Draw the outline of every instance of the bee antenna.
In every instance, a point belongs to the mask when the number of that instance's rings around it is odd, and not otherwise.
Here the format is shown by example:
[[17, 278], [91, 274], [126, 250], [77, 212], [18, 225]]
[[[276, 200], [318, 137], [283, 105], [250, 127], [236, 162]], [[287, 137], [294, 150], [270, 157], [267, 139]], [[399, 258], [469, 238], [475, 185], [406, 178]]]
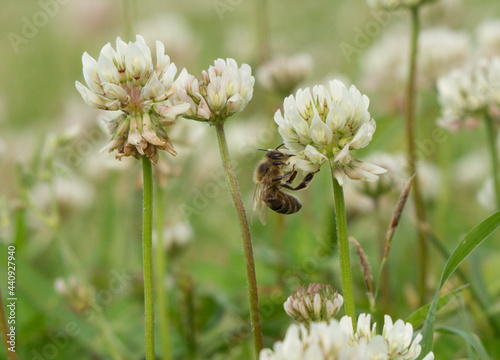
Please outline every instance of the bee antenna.
[[277, 146], [275, 150], [277, 150], [281, 147], [284, 146], [284, 143], [280, 144], [278, 147]]
[[266, 149], [257, 149], [260, 151], [269, 151]]

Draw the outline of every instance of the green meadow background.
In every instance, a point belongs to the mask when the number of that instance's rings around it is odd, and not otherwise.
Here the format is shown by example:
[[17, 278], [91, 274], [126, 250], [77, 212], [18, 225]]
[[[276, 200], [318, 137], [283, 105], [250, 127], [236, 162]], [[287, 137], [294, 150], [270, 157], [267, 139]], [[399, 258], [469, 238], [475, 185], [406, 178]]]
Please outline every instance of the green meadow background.
[[[315, 65], [304, 86], [322, 83], [338, 75], [355, 85], [371, 99], [370, 109], [378, 128], [370, 145], [356, 154], [360, 159], [376, 152], [403, 153], [406, 149], [402, 112], [388, 106], [379, 91], [360, 86], [363, 59], [370, 44], [398, 25], [409, 28], [409, 14], [401, 10], [384, 19], [360, 0], [326, 1], [268, 0], [266, 14], [259, 10], [259, 2], [250, 0], [142, 1], [135, 3], [113, 0], [27, 1], [0, 3], [0, 174], [0, 287], [5, 304], [7, 289], [7, 246], [16, 246], [16, 351], [19, 359], [110, 359], [112, 343], [124, 359], [143, 359], [143, 313], [141, 239], [141, 165], [134, 159], [114, 160], [114, 154], [98, 153], [108, 139], [97, 119], [103, 115], [85, 105], [74, 87], [75, 80], [83, 81], [81, 55], [86, 51], [97, 60], [101, 47], [119, 37], [132, 41], [125, 30], [128, 23], [148, 41], [160, 39], [177, 67], [198, 75], [218, 58], [231, 57], [256, 69], [263, 58], [284, 54], [309, 53]], [[166, 288], [173, 358], [178, 359], [250, 359], [252, 355], [244, 262], [237, 220], [225, 183], [213, 129], [181, 119], [171, 129], [173, 143], [179, 154], [175, 159], [163, 153], [156, 168], [155, 229], [165, 228], [164, 237], [176, 237], [169, 231], [181, 222], [188, 244], [167, 253], [156, 247], [168, 264], [156, 285]], [[256, 219], [251, 224], [265, 346], [283, 338], [287, 327], [292, 323], [281, 306], [291, 292], [301, 283], [320, 282], [341, 289], [333, 216], [333, 198], [330, 175], [325, 167], [306, 190], [297, 195], [304, 206], [298, 214], [282, 217], [270, 212], [266, 227]], [[465, 186], [454, 171], [458, 161], [475, 152], [486, 153], [480, 160], [488, 167], [484, 127], [453, 134], [440, 129], [438, 142], [434, 138], [439, 109], [434, 88], [419, 91], [417, 127], [420, 159], [438, 166], [441, 176], [429, 186], [434, 195], [426, 204], [430, 226], [450, 252], [471, 228], [493, 213], [479, 204], [476, 195], [483, 180]], [[253, 98], [245, 110], [228, 120], [226, 133], [248, 214], [254, 189], [253, 169], [264, 154], [257, 149], [276, 147], [281, 142], [272, 118], [286, 94], [266, 93], [257, 80]], [[388, 261], [391, 295], [382, 308], [395, 319], [405, 319], [418, 308], [416, 242], [412, 205], [408, 203]], [[464, 0], [431, 5], [424, 11], [423, 27], [444, 26], [468, 31], [473, 39], [475, 27], [485, 19], [500, 18], [500, 7], [496, 0]], [[467, 288], [438, 313], [437, 324], [456, 327], [479, 337], [492, 359], [500, 358], [499, 340]], [[376, 275], [379, 263], [377, 235], [386, 231], [398, 195], [396, 191], [385, 198], [380, 211], [358, 209], [355, 198], [347, 196], [349, 233], [361, 243]], [[500, 239], [498, 231], [461, 266], [491, 304], [489, 311], [496, 316], [500, 310]], [[456, 336], [440, 334], [435, 338], [435, 359], [474, 359], [478, 357], [467, 343]], [[357, 311], [369, 312], [363, 275], [353, 245], [351, 251]], [[428, 302], [437, 285], [445, 260], [429, 243]], [[76, 279], [81, 296], [73, 301], [55, 291], [56, 278]], [[455, 276], [445, 287], [449, 290], [463, 285]], [[157, 357], [163, 359], [159, 327], [157, 333]], [[379, 25], [377, 33], [366, 31], [368, 23]], [[263, 16], [267, 17], [268, 31], [262, 35]], [[5, 350], [0, 347], [0, 358], [5, 358]], [[127, 7], [134, 16], [125, 16]]]

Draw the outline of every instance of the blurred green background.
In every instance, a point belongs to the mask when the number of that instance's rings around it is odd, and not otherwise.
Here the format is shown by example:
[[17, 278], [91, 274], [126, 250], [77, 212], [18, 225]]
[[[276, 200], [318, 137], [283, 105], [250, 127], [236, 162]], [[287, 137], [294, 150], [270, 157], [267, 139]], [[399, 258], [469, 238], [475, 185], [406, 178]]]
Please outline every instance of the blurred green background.
[[[371, 146], [356, 153], [361, 158], [378, 151], [402, 153], [406, 148], [399, 98], [402, 89], [394, 82], [379, 88], [364, 87], [365, 76], [363, 66], [370, 44], [392, 30], [409, 27], [409, 16], [405, 11], [396, 12], [361, 48], [356, 37], [377, 14], [362, 1], [319, 1], [267, 0], [267, 15], [259, 11], [259, 1], [239, 0], [121, 2], [114, 0], [1, 2], [0, 103], [1, 204], [0, 213], [0, 287], [5, 300], [7, 245], [16, 245], [17, 349], [18, 359], [108, 359], [115, 349], [126, 359], [143, 359], [143, 313], [141, 251], [141, 201], [140, 164], [134, 159], [114, 160], [114, 155], [98, 153], [108, 140], [98, 119], [102, 115], [85, 105], [74, 87], [75, 80], [83, 81], [81, 57], [85, 50], [96, 59], [102, 46], [119, 36], [130, 41], [125, 30], [127, 22], [148, 41], [160, 39], [177, 67], [197, 75], [217, 58], [231, 57], [256, 69], [262, 61], [275, 55], [309, 53], [314, 65], [305, 85], [323, 83], [336, 76], [353, 83], [371, 99], [370, 111], [378, 124]], [[213, 129], [184, 119], [170, 129], [179, 157], [173, 158], [163, 154], [156, 168], [156, 206], [161, 207], [164, 215], [156, 220], [156, 229], [165, 228], [162, 241], [171, 242], [180, 239], [181, 244], [160, 255], [167, 257], [167, 268], [158, 285], [167, 289], [174, 359], [251, 359], [252, 350], [247, 305], [245, 271], [237, 220], [225, 185]], [[290, 321], [281, 306], [296, 285], [319, 281], [341, 289], [334, 235], [332, 190], [327, 170], [317, 174], [309, 189], [298, 195], [304, 206], [299, 213], [282, 218], [271, 212], [266, 227], [253, 220], [252, 231], [259, 287], [265, 347], [282, 338]], [[489, 160], [484, 153], [484, 127], [445, 135], [444, 142], [436, 144], [421, 158], [439, 167], [439, 177], [429, 181], [428, 219], [434, 231], [451, 251], [465, 233], [493, 212], [477, 203], [477, 195], [484, 178], [466, 183], [461, 181], [456, 164], [474, 153], [487, 169]], [[263, 154], [256, 149], [275, 147], [281, 143], [272, 118], [286, 94], [267, 93], [257, 81], [252, 102], [227, 124], [228, 141], [248, 213], [253, 195], [252, 171]], [[395, 238], [389, 261], [391, 298], [383, 307], [394, 319], [405, 318], [418, 307], [415, 229], [410, 203]], [[423, 27], [444, 26], [467, 32], [474, 44], [475, 29], [483, 20], [500, 17], [500, 7], [495, 0], [448, 1], [429, 5], [424, 12]], [[376, 274], [379, 260], [376, 235], [387, 228], [398, 195], [397, 191], [385, 198], [378, 211], [347, 194], [349, 231], [362, 245]], [[500, 358], [499, 339], [487, 325], [483, 314], [466, 290], [439, 313], [438, 321], [477, 334], [493, 358]], [[499, 239], [498, 232], [462, 266], [492, 302], [491, 313], [500, 312]], [[433, 85], [419, 91], [418, 138], [430, 139], [440, 110]], [[435, 344], [436, 359], [476, 358], [468, 345], [452, 335], [439, 335]], [[369, 311], [361, 268], [352, 246], [352, 262], [358, 311]], [[429, 301], [445, 260], [429, 245]], [[341, 43], [357, 47], [352, 57], [345, 57]], [[266, 21], [270, 31], [262, 38], [257, 34]], [[461, 285], [455, 278], [446, 286], [451, 289]], [[157, 354], [163, 356], [158, 331]], [[134, 16], [125, 16], [127, 7]]]

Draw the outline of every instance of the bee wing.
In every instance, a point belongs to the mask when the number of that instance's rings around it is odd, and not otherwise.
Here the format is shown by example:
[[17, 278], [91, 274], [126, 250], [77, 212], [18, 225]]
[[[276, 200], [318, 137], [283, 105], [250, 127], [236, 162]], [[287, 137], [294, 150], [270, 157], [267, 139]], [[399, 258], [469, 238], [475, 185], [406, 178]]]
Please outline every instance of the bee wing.
[[268, 207], [263, 200], [266, 190], [266, 187], [263, 181], [256, 184], [253, 197], [252, 205], [251, 218], [253, 223], [253, 214], [255, 210], [257, 212], [262, 224], [266, 225], [267, 215], [267, 211]]

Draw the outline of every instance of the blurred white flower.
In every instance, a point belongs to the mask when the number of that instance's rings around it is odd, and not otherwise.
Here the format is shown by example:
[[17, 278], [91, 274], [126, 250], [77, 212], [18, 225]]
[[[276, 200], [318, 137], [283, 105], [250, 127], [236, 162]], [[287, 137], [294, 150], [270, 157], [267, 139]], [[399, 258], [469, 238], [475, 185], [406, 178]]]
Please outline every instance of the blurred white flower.
[[[408, 30], [397, 25], [388, 31], [370, 46], [362, 63], [363, 71], [363, 82], [370, 89], [379, 91], [381, 89], [391, 94], [400, 93], [407, 81], [409, 55]], [[465, 32], [452, 30], [444, 27], [422, 29], [419, 39], [417, 58], [418, 67], [417, 78], [419, 86], [428, 87], [435, 84], [437, 78], [456, 66], [464, 64], [468, 57], [471, 49], [469, 36]]]
[[442, 117], [438, 120], [438, 124], [443, 127], [453, 130], [476, 125], [478, 118], [488, 111], [497, 111], [500, 104], [500, 58], [496, 57], [492, 59], [483, 59], [470, 63], [463, 67], [453, 70], [445, 76], [440, 77], [437, 84], [438, 90], [438, 96], [442, 111]]
[[297, 288], [291, 296], [289, 296], [284, 304], [284, 308], [287, 314], [292, 318], [301, 322], [310, 323], [308, 322], [326, 321], [333, 319], [343, 305], [343, 297], [329, 285], [316, 284], [312, 283], [307, 287], [303, 285]]
[[490, 211], [494, 211], [496, 208], [495, 198], [496, 198], [493, 178], [489, 176], [484, 182], [477, 194], [477, 200], [481, 206], [483, 206], [486, 210]]
[[65, 215], [70, 211], [87, 208], [92, 204], [95, 194], [95, 189], [88, 183], [78, 178], [74, 177], [67, 178], [63, 177], [56, 177], [53, 186], [47, 183], [41, 182], [35, 185], [31, 193], [31, 199], [36, 206], [44, 211], [50, 211], [55, 204], [56, 204], [61, 214]]
[[425, 86], [434, 85], [437, 79], [451, 69], [464, 64], [469, 56], [471, 49], [470, 39], [467, 33], [463, 31], [458, 31], [443, 27], [425, 29], [421, 32], [419, 40], [418, 59], [418, 78], [420, 85]]
[[358, 190], [357, 186], [357, 182], [346, 182], [343, 187], [344, 187], [344, 194], [346, 209], [347, 213], [351, 216], [355, 216], [359, 213], [370, 213], [375, 207], [375, 202], [373, 198], [366, 195]]
[[424, 200], [429, 201], [436, 199], [439, 194], [441, 190], [441, 172], [440, 168], [436, 165], [430, 162], [426, 161], [420, 161], [417, 165], [417, 170], [419, 182]]
[[239, 69], [235, 59], [228, 58], [227, 60], [219, 59], [215, 60], [214, 65], [203, 71], [202, 76], [198, 79], [189, 73], [184, 69], [179, 76], [176, 86], [176, 91], [172, 99], [176, 103], [188, 103], [190, 107], [183, 117], [194, 120], [206, 122], [213, 124], [224, 121], [232, 115], [243, 110], [251, 99], [253, 95], [253, 88], [255, 80], [251, 73], [251, 69], [249, 65], [243, 64]]
[[[191, 226], [188, 222], [182, 221], [178, 222], [173, 224], [166, 225], [163, 230], [163, 242], [164, 248], [169, 254], [173, 254], [186, 247], [193, 241], [194, 232]], [[154, 234], [154, 241], [157, 242], [157, 234]]]
[[126, 43], [117, 37], [116, 51], [109, 43], [102, 48], [98, 62], [85, 52], [82, 58], [84, 78], [89, 88], [76, 81], [76, 87], [87, 104], [102, 110], [120, 111], [119, 115], [114, 119], [108, 122], [108, 128], [112, 136], [111, 143], [104, 149], [109, 151], [118, 150], [116, 157], [131, 156], [138, 158], [144, 155], [148, 157], [153, 164], [158, 160], [158, 149], [165, 150], [175, 156], [176, 153], [163, 126], [171, 125], [175, 119], [189, 108], [188, 104], [179, 102], [173, 107], [168, 99], [175, 90], [174, 79], [177, 69], [164, 52], [164, 46], [160, 41], [156, 42], [156, 63], [154, 67], [150, 50], [141, 36], [137, 34], [137, 41]]
[[495, 55], [500, 56], [500, 19], [494, 19], [490, 20], [483, 21], [476, 29], [477, 40], [481, 53], [486, 56], [493, 56]]
[[462, 184], [469, 185], [477, 185], [485, 179], [488, 175], [490, 173], [488, 161], [485, 159], [488, 159], [488, 153], [481, 151], [477, 151], [475, 152], [470, 152], [466, 154], [461, 158], [455, 161], [453, 168], [453, 175], [456, 180]]
[[283, 113], [279, 109], [275, 114], [274, 119], [278, 126], [286, 147], [294, 156], [290, 160], [290, 165], [307, 172], [317, 171], [324, 162], [328, 160], [334, 169], [334, 175], [341, 185], [346, 175], [354, 180], [376, 181], [385, 170], [377, 166], [364, 162], [359, 161], [352, 157], [350, 151], [366, 147], [371, 140], [376, 127], [375, 121], [371, 117], [368, 111], [369, 101], [367, 96], [361, 94], [353, 84], [348, 90], [339, 80], [334, 80], [326, 87], [321, 85], [313, 87], [312, 92], [310, 88], [299, 89], [295, 96], [291, 95], [284, 100]]
[[228, 123], [226, 129], [228, 147], [232, 150], [233, 156], [248, 159], [260, 157], [260, 153], [256, 152], [256, 149], [266, 147], [275, 140], [275, 124], [266, 121], [266, 115], [259, 112], [246, 117], [240, 121]]
[[299, 55], [287, 56], [279, 56], [261, 65], [257, 72], [257, 78], [260, 83], [266, 90], [288, 95], [300, 82], [304, 81], [311, 72], [312, 68], [312, 59], [310, 55], [306, 54], [297, 54]]
[[102, 153], [96, 153], [91, 156], [84, 157], [82, 164], [82, 168], [84, 175], [95, 181], [101, 181], [105, 179], [111, 173], [116, 172], [120, 172], [125, 170], [131, 168], [133, 159], [126, 158], [121, 161], [117, 161]]
[[[146, 39], [156, 39], [164, 44], [166, 53], [168, 53], [172, 61], [177, 63], [188, 64], [196, 58], [199, 52], [200, 46], [199, 40], [193, 33], [193, 31], [187, 19], [181, 14], [168, 11], [160, 14], [156, 13], [152, 17], [142, 20], [137, 26], [138, 32]], [[146, 40], [147, 45], [152, 48], [155, 44]]]
[[[358, 319], [357, 329], [354, 331], [351, 318], [345, 315], [340, 321], [334, 319], [329, 322], [314, 322], [309, 325], [309, 329], [302, 325], [291, 325], [288, 329], [284, 340], [274, 343], [273, 350], [265, 349], [261, 351], [259, 360], [335, 360], [339, 359], [354, 360], [414, 360], [418, 358], [421, 352], [420, 342], [423, 337], [419, 334], [413, 340], [413, 326], [398, 319], [394, 324], [390, 316], [385, 315], [382, 335], [377, 335], [375, 323], [371, 326], [371, 315], [361, 314]], [[431, 352], [425, 356], [423, 360], [433, 360], [435, 355]]]

